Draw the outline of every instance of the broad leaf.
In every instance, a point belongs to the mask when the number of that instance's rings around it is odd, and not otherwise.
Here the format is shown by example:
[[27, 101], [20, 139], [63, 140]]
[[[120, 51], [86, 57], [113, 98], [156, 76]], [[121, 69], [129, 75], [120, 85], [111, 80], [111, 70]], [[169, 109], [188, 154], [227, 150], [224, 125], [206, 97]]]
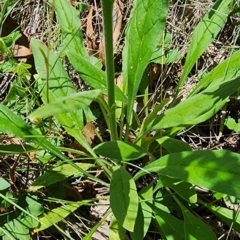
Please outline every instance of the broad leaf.
[[116, 218], [119, 224], [120, 224], [127, 230], [132, 232], [134, 229], [134, 227], [137, 215], [138, 209], [138, 196], [135, 183], [131, 176], [123, 167], [119, 167], [113, 172], [111, 181], [110, 186], [110, 205], [114, 215]]
[[87, 107], [99, 96], [101, 92], [98, 90], [93, 90], [91, 91], [80, 92], [78, 93], [72, 94], [54, 101], [39, 108], [32, 113], [30, 114], [29, 118], [34, 124], [37, 120], [37, 123], [40, 119], [45, 118], [50, 116], [54, 116], [59, 114], [77, 111], [80, 109], [83, 109]]
[[240, 86], [240, 77], [231, 80], [223, 83], [210, 86], [204, 91], [185, 100], [181, 102], [176, 106], [169, 109], [155, 118], [147, 127], [147, 131], [154, 130], [158, 130], [164, 128], [168, 128], [178, 126], [185, 126], [194, 125], [204, 121], [208, 119], [216, 113], [226, 103], [228, 96], [229, 96], [236, 91], [236, 86]]
[[193, 185], [187, 182], [179, 180], [179, 179], [167, 177], [168, 176], [161, 176], [161, 180], [164, 185], [172, 189], [181, 197], [185, 200], [191, 203], [196, 203], [197, 201], [197, 194], [195, 189]]
[[41, 135], [38, 131], [34, 129], [18, 116], [16, 115], [10, 110], [5, 106], [0, 104], [0, 132], [11, 134], [16, 135], [14, 136], [20, 137], [29, 141], [31, 141], [37, 145], [39, 145], [45, 149], [49, 151], [54, 155], [58, 156], [60, 160], [61, 159], [65, 161], [68, 161], [68, 157], [67, 159], [58, 149], [45, 139], [45, 136]]
[[233, 210], [218, 206], [213, 206], [215, 205], [209, 204], [204, 203], [200, 202], [206, 207], [218, 217], [224, 221], [227, 224], [231, 227], [238, 232], [240, 232], [240, 214], [234, 210]]
[[123, 52], [123, 72], [124, 88], [128, 97], [128, 111], [127, 116], [128, 122], [131, 122], [133, 107], [134, 102], [137, 94], [140, 83], [144, 72], [151, 59], [153, 53], [156, 48], [162, 37], [165, 25], [168, 8], [168, 0], [144, 0], [146, 1], [138, 0], [134, 0], [134, 6], [132, 10], [126, 34], [125, 46]]
[[90, 202], [86, 200], [84, 201], [83, 201], [67, 204], [60, 207], [54, 209], [45, 213], [39, 218], [40, 224], [38, 227], [33, 230], [35, 233], [46, 229], [52, 226], [66, 218], [68, 215], [72, 213], [81, 206], [86, 205]]
[[81, 26], [81, 22], [79, 16], [79, 11], [76, 10], [68, 1], [62, 0], [54, 1], [56, 0], [50, 0], [50, 4], [54, 4], [53, 7], [57, 14], [57, 18], [63, 35], [63, 41], [64, 47], [70, 50], [70, 49], [76, 52], [82, 56], [88, 58], [89, 56], [85, 47], [84, 46], [82, 37]]
[[140, 199], [139, 204], [138, 212], [133, 232], [130, 232], [131, 239], [134, 240], [144, 239], [145, 236], [149, 228], [152, 218], [152, 208], [148, 205], [152, 204], [153, 194], [152, 183], [150, 183], [140, 191], [139, 196]]
[[213, 240], [217, 240], [217, 238], [216, 236], [209, 226], [207, 225], [197, 217], [192, 214], [175, 196], [173, 196], [176, 201], [182, 210], [182, 212], [184, 219], [184, 220], [185, 240], [197, 240], [204, 239]]
[[191, 148], [187, 143], [177, 139], [172, 138], [167, 136], [164, 136], [156, 140], [157, 142], [170, 153], [186, 151], [191, 151]]
[[[42, 101], [46, 104], [56, 100], [61, 97], [65, 97], [76, 92], [71, 81], [68, 76], [58, 56], [44, 46], [38, 41], [33, 38], [30, 43], [31, 48], [33, 52], [36, 69], [40, 77], [41, 78], [37, 78], [39, 91], [41, 92]], [[83, 112], [81, 109], [75, 112], [59, 114], [56, 118], [61, 125], [65, 128], [68, 133], [72, 136], [86, 149], [91, 153], [91, 149], [83, 136], [79, 134], [82, 130], [84, 126], [83, 116]]]
[[[30, 46], [33, 53], [34, 59], [35, 64], [37, 72], [43, 82], [43, 87], [48, 86], [48, 90], [52, 92], [56, 98], [63, 97], [76, 92], [74, 88], [73, 84], [69, 77], [60, 60], [59, 56], [45, 46], [37, 40], [35, 39], [31, 39]], [[56, 99], [51, 99], [51, 96], [49, 96], [49, 101], [55, 100]]]
[[19, 209], [15, 209], [15, 211], [4, 215], [2, 214], [0, 218], [0, 225], [2, 228], [2, 233], [0, 230], [0, 236], [2, 236], [6, 234], [3, 238], [4, 239], [11, 239], [28, 240], [32, 239], [30, 236], [30, 229], [38, 226], [39, 222], [37, 218], [42, 213], [44, 209], [43, 209], [42, 205], [37, 202], [37, 197], [33, 196], [31, 196], [27, 194], [28, 195], [21, 195], [17, 204], [23, 210], [25, 210], [25, 212], [20, 211]]
[[118, 141], [113, 141], [109, 142], [105, 142], [98, 145], [93, 149], [95, 153], [105, 157], [119, 161], [123, 161], [127, 162], [127, 161], [139, 159], [144, 156], [149, 154], [146, 150], [136, 145], [128, 142]]
[[219, 84], [224, 81], [240, 76], [240, 67], [239, 65], [240, 51], [237, 51], [231, 56], [222, 62], [217, 65], [213, 70], [208, 73], [203, 75], [199, 82], [192, 92], [188, 96], [192, 96], [194, 95], [201, 90], [205, 88], [211, 84]]
[[11, 186], [8, 181], [7, 181], [2, 177], [0, 177], [0, 191], [6, 190], [7, 189]]
[[110, 223], [109, 230], [109, 240], [124, 240], [125, 238], [125, 229], [120, 225], [119, 224], [114, 216], [112, 216], [112, 219]]
[[46, 187], [47, 187], [58, 182], [61, 182], [72, 176], [77, 177], [83, 175], [83, 172], [80, 172], [76, 167], [76, 166], [85, 171], [94, 166], [92, 164], [84, 163], [75, 163], [74, 166], [69, 164], [64, 164], [47, 171], [42, 175], [36, 179], [30, 187], [29, 190], [32, 191], [36, 191], [41, 188]]
[[0, 156], [3, 156], [8, 154], [21, 153], [33, 152], [39, 150], [39, 148], [34, 147], [30, 145], [25, 144], [21, 145], [15, 144], [11, 144], [7, 145], [0, 145]]
[[[71, 51], [68, 51], [67, 55], [69, 59], [70, 62], [83, 80], [93, 88], [96, 89], [100, 89], [103, 93], [107, 95], [107, 88], [106, 73], [100, 69], [90, 64], [87, 60], [76, 53]], [[126, 98], [122, 92], [116, 84], [115, 87], [116, 100], [119, 100], [123, 102], [126, 102]]]
[[153, 212], [155, 216], [161, 235], [167, 240], [185, 240], [184, 235], [183, 221], [180, 220], [175, 217], [169, 213], [164, 211], [165, 210], [153, 206]]
[[156, 172], [161, 175], [165, 175], [174, 178], [178, 178], [196, 185], [202, 186], [208, 189], [219, 192], [238, 197], [240, 197], [240, 185], [238, 184], [240, 180], [240, 161], [239, 154], [235, 153], [225, 150], [215, 150], [213, 151], [202, 150], [198, 151], [188, 152], [175, 153], [167, 155], [149, 164], [139, 171], [134, 178], [135, 179], [139, 178], [147, 173]]
[[55, 5], [53, 7], [57, 14], [57, 18], [59, 22], [59, 25], [63, 35], [62, 40], [63, 38], [63, 41], [60, 47], [60, 52], [65, 54], [67, 50], [68, 51], [72, 51], [75, 52], [79, 55], [86, 59], [94, 65], [97, 66], [101, 67], [101, 63], [100, 60], [92, 56], [89, 56], [87, 51], [84, 45], [81, 28], [81, 22], [79, 16], [79, 11], [76, 10], [68, 1], [62, 0], [54, 1], [56, 0], [50, 0], [50, 3]]
[[186, 79], [192, 68], [198, 59], [207, 48], [212, 41], [214, 40], [226, 21], [228, 16], [232, 9], [232, 0], [218, 0], [194, 30], [191, 40], [183, 71], [178, 85], [178, 89], [182, 87]]

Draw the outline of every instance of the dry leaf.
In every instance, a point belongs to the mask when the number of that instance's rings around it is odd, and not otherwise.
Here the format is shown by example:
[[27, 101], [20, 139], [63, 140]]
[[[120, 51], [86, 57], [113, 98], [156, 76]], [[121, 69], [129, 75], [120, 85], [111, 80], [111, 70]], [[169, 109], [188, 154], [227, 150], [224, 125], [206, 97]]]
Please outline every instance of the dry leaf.
[[83, 136], [84, 136], [91, 147], [93, 140], [95, 136], [95, 124], [94, 126], [93, 122], [88, 122], [85, 126], [82, 131]]
[[116, 53], [116, 47], [119, 37], [121, 34], [122, 23], [123, 17], [123, 4], [120, 0], [116, 0], [114, 4], [113, 15], [113, 39], [115, 51]]
[[92, 23], [93, 15], [94, 6], [90, 6], [89, 12], [86, 18], [87, 20], [86, 32], [87, 40], [87, 49], [89, 54], [91, 55], [96, 54], [98, 47], [96, 43], [95, 35]]

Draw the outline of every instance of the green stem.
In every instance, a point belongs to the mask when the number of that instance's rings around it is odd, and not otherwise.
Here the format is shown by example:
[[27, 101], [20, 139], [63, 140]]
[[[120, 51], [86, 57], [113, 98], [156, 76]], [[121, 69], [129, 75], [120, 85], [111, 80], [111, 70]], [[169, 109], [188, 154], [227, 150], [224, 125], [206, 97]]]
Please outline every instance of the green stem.
[[115, 97], [114, 70], [114, 62], [113, 41], [113, 26], [112, 17], [114, 0], [101, 0], [103, 16], [104, 41], [105, 49], [106, 72], [107, 76], [108, 99], [108, 104], [110, 109], [109, 116], [109, 121], [111, 136], [111, 140], [117, 140], [117, 135], [116, 120], [115, 111], [116, 107], [115, 102]]

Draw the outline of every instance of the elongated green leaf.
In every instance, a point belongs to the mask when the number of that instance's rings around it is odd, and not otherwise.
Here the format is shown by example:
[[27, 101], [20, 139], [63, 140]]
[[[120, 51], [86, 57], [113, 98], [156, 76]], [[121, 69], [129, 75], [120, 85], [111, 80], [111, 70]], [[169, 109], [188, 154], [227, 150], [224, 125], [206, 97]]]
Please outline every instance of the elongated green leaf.
[[0, 104], [0, 132], [12, 134], [18, 137], [20, 137], [24, 139], [30, 140], [36, 144], [41, 146], [45, 149], [49, 151], [53, 154], [57, 156], [61, 159], [69, 161], [68, 160], [58, 149], [45, 139], [45, 137], [38, 132], [29, 125], [22, 119], [18, 116], [13, 113], [5, 106]]
[[233, 210], [218, 206], [213, 206], [215, 205], [203, 203], [201, 202], [206, 207], [217, 216], [221, 219], [227, 224], [232, 227], [234, 227], [232, 228], [238, 232], [240, 232], [240, 214], [234, 210]]
[[166, 240], [185, 240], [184, 235], [184, 228], [183, 221], [180, 220], [175, 217], [169, 213], [164, 211], [161, 209], [154, 206], [153, 205], [153, 210], [158, 226], [159, 226], [159, 230], [161, 234], [164, 238]]
[[214, 40], [226, 21], [228, 16], [232, 9], [232, 5], [233, 1], [231, 0], [218, 0], [215, 4], [205, 16], [195, 29], [192, 36], [191, 43], [189, 47], [183, 71], [178, 85], [178, 89], [182, 87], [189, 73], [194, 65], [198, 59], [207, 48], [212, 41]]
[[57, 18], [59, 22], [59, 25], [63, 35], [62, 40], [63, 38], [63, 41], [60, 47], [60, 50], [61, 54], [65, 54], [67, 50], [68, 51], [72, 51], [83, 57], [94, 65], [97, 66], [101, 67], [101, 61], [92, 56], [89, 56], [87, 51], [84, 45], [81, 28], [81, 23], [79, 15], [79, 11], [76, 10], [68, 1], [62, 0], [54, 1], [56, 0], [50, 0], [50, 3], [55, 5], [53, 7], [57, 14]]
[[[100, 89], [103, 93], [107, 95], [107, 88], [106, 73], [100, 69], [97, 68], [89, 63], [86, 59], [71, 51], [68, 51], [67, 55], [71, 64], [72, 64], [74, 68], [78, 73], [82, 79], [95, 89]], [[126, 98], [122, 92], [119, 88], [120, 87], [115, 86], [116, 99], [123, 102], [126, 102]]]
[[212, 84], [219, 84], [224, 81], [240, 76], [240, 68], [239, 63], [240, 55], [240, 51], [237, 51], [231, 56], [219, 64], [210, 72], [206, 74], [202, 77], [197, 85], [194, 89], [188, 96], [192, 96], [209, 85]]
[[173, 196], [176, 201], [180, 207], [182, 211], [184, 219], [184, 223], [185, 237], [186, 240], [195, 240], [204, 239], [213, 240], [217, 240], [217, 238], [209, 226], [208, 226], [202, 221], [197, 217], [192, 214], [175, 196]]
[[113, 159], [120, 161], [127, 161], [139, 159], [144, 156], [149, 154], [146, 150], [134, 144], [128, 142], [118, 141], [113, 141], [109, 142], [105, 142], [98, 145], [94, 148], [94, 152], [97, 154], [104, 156], [108, 158]]
[[85, 47], [84, 46], [82, 37], [81, 26], [81, 22], [79, 16], [79, 11], [76, 10], [68, 1], [62, 0], [54, 1], [56, 0], [50, 0], [50, 2], [53, 6], [53, 7], [57, 14], [57, 18], [59, 22], [59, 25], [63, 34], [63, 39], [64, 47], [66, 47], [69, 51], [70, 49], [81, 55], [81, 56], [89, 58], [89, 56]]
[[124, 240], [125, 238], [125, 229], [120, 225], [119, 224], [114, 216], [113, 215], [109, 228], [109, 240]]
[[113, 172], [111, 181], [110, 186], [110, 205], [114, 215], [116, 218], [119, 224], [120, 224], [127, 230], [132, 232], [134, 229], [134, 227], [137, 215], [138, 209], [138, 196], [135, 183], [132, 178], [130, 174], [122, 167], [119, 167]]
[[38, 149], [37, 148], [30, 145], [26, 145], [10, 144], [8, 145], [0, 145], [0, 156], [7, 155], [7, 154], [22, 153], [33, 152], [37, 150], [40, 150]]
[[[48, 82], [48, 86], [50, 91], [54, 93], [54, 94], [57, 98], [62, 97], [64, 97], [68, 95], [76, 92], [72, 83], [69, 77], [60, 60], [59, 56], [35, 39], [31, 39], [30, 46], [33, 53], [36, 69], [42, 81], [44, 81], [45, 85], [47, 80]], [[51, 101], [51, 98], [48, 100]]]
[[229, 96], [236, 91], [236, 86], [240, 86], [240, 77], [231, 80], [223, 83], [211, 86], [202, 92], [187, 99], [180, 103], [175, 107], [168, 110], [157, 117], [147, 126], [147, 130], [158, 130], [164, 128], [179, 126], [184, 126], [193, 125], [204, 121], [208, 119], [213, 115], [226, 103], [228, 96]]
[[39, 226], [33, 230], [35, 233], [46, 229], [52, 226], [61, 221], [65, 218], [70, 214], [72, 213], [81, 206], [86, 205], [90, 202], [86, 200], [78, 202], [77, 202], [64, 205], [60, 207], [54, 209], [46, 213], [41, 217], [39, 218], [40, 224], [40, 226]]
[[171, 188], [172, 189], [181, 197], [185, 200], [191, 203], [196, 203], [197, 201], [197, 196], [196, 191], [193, 185], [187, 182], [179, 180], [179, 179], [167, 177], [168, 176], [161, 176], [161, 180], [164, 185]]
[[89, 106], [91, 103], [93, 101], [99, 96], [101, 92], [98, 90], [91, 90], [93, 91], [88, 91], [72, 94], [66, 97], [61, 98], [55, 101], [45, 105], [37, 109], [37, 110], [30, 114], [29, 118], [32, 122], [36, 122], [36, 120], [37, 120], [51, 116], [55, 116], [55, 115], [64, 113], [76, 111], [80, 109], [83, 109]]
[[239, 154], [235, 153], [225, 150], [217, 150], [213, 151], [201, 150], [200, 151], [188, 152], [175, 153], [167, 155], [151, 163], [138, 172], [134, 178], [136, 179], [144, 175], [148, 172], [156, 172], [160, 174], [175, 178], [181, 179], [196, 185], [202, 186], [208, 189], [234, 196], [240, 197], [240, 187], [238, 183], [240, 180], [240, 161]]
[[[37, 145], [48, 151], [52, 154], [56, 156], [61, 160], [70, 164], [75, 167], [78, 171], [83, 173], [89, 176], [89, 174], [78, 166], [72, 162], [66, 157], [53, 145], [48, 141], [45, 138], [45, 136], [41, 135], [38, 131], [34, 129], [24, 121], [18, 116], [13, 113], [5, 106], [1, 104], [0, 105], [0, 132], [12, 134], [18, 137], [20, 137], [27, 140], [27, 141], [31, 141]], [[79, 132], [77, 137], [81, 136]]]
[[[30, 43], [31, 48], [33, 52], [36, 69], [40, 77], [37, 79], [38, 83], [38, 87], [41, 93], [42, 100], [46, 104], [49, 102], [55, 101], [59, 98], [69, 96], [67, 95], [76, 93], [76, 91], [73, 86], [73, 85], [61, 63], [58, 56], [44, 46], [38, 41], [33, 38]], [[83, 116], [83, 112], [80, 108], [80, 110], [73, 112], [69, 113], [59, 114], [56, 118], [61, 125], [65, 128], [68, 133], [72, 136], [86, 149], [91, 153], [92, 151], [84, 137], [80, 133], [84, 126]]]
[[153, 53], [156, 48], [162, 37], [165, 25], [168, 7], [168, 0], [157, 0], [159, 1], [152, 0], [135, 0], [133, 9], [131, 13], [130, 20], [126, 34], [125, 46], [123, 52], [123, 71], [124, 89], [127, 89], [128, 101], [128, 112], [127, 114], [128, 122], [131, 122], [134, 101], [144, 72], [147, 66], [151, 59]]
[[149, 228], [152, 218], [152, 208], [148, 205], [151, 204], [152, 204], [153, 194], [153, 190], [152, 188], [153, 184], [151, 183], [142, 189], [139, 194], [140, 201], [139, 204], [138, 212], [133, 232], [130, 232], [131, 239], [134, 240], [144, 239], [145, 236]]
[[176, 139], [166, 136], [165, 136], [155, 140], [162, 146], [170, 153], [186, 151], [191, 151], [191, 147], [186, 143], [180, 140]]
[[83, 173], [79, 171], [76, 167], [77, 166], [85, 171], [94, 166], [94, 165], [86, 163], [75, 163], [75, 165], [73, 166], [69, 164], [64, 164], [47, 171], [42, 175], [36, 179], [30, 187], [29, 189], [32, 191], [36, 191], [41, 188], [50, 186], [50, 185], [63, 181], [72, 176], [76, 177], [79, 176], [83, 175]]

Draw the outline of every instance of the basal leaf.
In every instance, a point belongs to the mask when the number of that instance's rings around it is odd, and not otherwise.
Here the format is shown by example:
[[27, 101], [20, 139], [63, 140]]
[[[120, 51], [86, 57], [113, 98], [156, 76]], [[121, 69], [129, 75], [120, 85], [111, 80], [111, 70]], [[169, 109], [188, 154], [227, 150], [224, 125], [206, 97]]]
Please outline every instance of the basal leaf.
[[57, 14], [57, 18], [59, 22], [59, 25], [63, 35], [63, 38], [62, 36], [63, 41], [61, 44], [60, 48], [60, 52], [65, 54], [67, 50], [68, 51], [72, 51], [75, 52], [87, 60], [92, 64], [96, 66], [102, 66], [100, 60], [92, 56], [89, 56], [87, 51], [84, 45], [81, 28], [81, 22], [79, 14], [79, 10], [78, 12], [68, 1], [62, 0], [54, 1], [56, 0], [50, 0], [50, 3], [55, 5], [53, 7]]
[[110, 205], [114, 215], [116, 218], [119, 224], [121, 225], [127, 230], [132, 232], [134, 229], [134, 227], [137, 215], [138, 209], [138, 196], [135, 183], [131, 176], [123, 167], [119, 167], [113, 172], [111, 181], [110, 186]]
[[127, 162], [127, 161], [139, 159], [144, 156], [149, 154], [146, 150], [132, 143], [120, 141], [112, 141], [110, 142], [105, 142], [98, 145], [93, 149], [95, 153], [106, 157], [112, 159], [119, 161], [123, 161]]
[[155, 140], [170, 153], [186, 151], [191, 151], [191, 148], [187, 143], [177, 139], [172, 138], [167, 136], [164, 136]]
[[132, 10], [126, 34], [125, 46], [123, 52], [123, 75], [124, 87], [128, 96], [128, 110], [127, 117], [129, 122], [131, 122], [133, 106], [140, 83], [144, 72], [151, 59], [153, 53], [156, 48], [162, 37], [165, 25], [168, 8], [168, 0], [157, 0], [159, 1], [151, 0], [135, 0], [133, 10]]
[[50, 0], [50, 3], [53, 4], [54, 10], [55, 10], [57, 14], [57, 18], [59, 22], [59, 25], [63, 34], [63, 39], [64, 45], [68, 50], [72, 50], [84, 57], [90, 58], [85, 47], [84, 46], [82, 37], [81, 26], [81, 22], [79, 16], [79, 11], [70, 4], [70, 2], [63, 0], [54, 1], [56, 0]]
[[[92, 88], [96, 89], [100, 89], [103, 93], [107, 95], [107, 88], [106, 73], [100, 69], [92, 65], [84, 58], [74, 52], [70, 51], [68, 51], [67, 55], [68, 57], [70, 62], [83, 80], [89, 84]], [[122, 92], [117, 85], [115, 85], [115, 89], [116, 99], [122, 101], [122, 102], [126, 102], [126, 98]]]
[[123, 240], [125, 237], [125, 229], [120, 225], [119, 224], [114, 216], [112, 216], [112, 219], [110, 223], [109, 230], [109, 240]]
[[86, 108], [87, 107], [99, 96], [101, 92], [98, 90], [93, 90], [91, 91], [80, 92], [78, 93], [72, 94], [54, 101], [39, 108], [32, 113], [30, 114], [29, 119], [33, 122], [39, 121], [39, 119], [45, 118], [50, 116], [54, 116], [59, 114], [77, 111], [77, 110]]
[[166, 176], [161, 176], [161, 180], [164, 185], [172, 189], [181, 197], [185, 200], [191, 203], [196, 203], [197, 201], [197, 194], [195, 189], [193, 185], [189, 183], [175, 178], [171, 178]]
[[52, 226], [66, 218], [68, 215], [72, 213], [81, 206], [83, 205], [87, 205], [89, 201], [85, 200], [83, 201], [67, 204], [49, 211], [48, 212], [43, 214], [43, 216], [39, 217], [40, 224], [41, 225], [36, 228], [34, 228], [33, 232], [35, 232], [35, 233], [46, 229]]
[[192, 96], [201, 90], [205, 88], [211, 84], [219, 84], [224, 81], [228, 81], [230, 79], [240, 76], [240, 67], [239, 65], [240, 51], [236, 51], [235, 53], [225, 60], [217, 65], [213, 70], [206, 74], [202, 77], [197, 85], [194, 89], [188, 96]]
[[[0, 132], [11, 134], [16, 135], [14, 136], [20, 137], [29, 141], [31, 141], [37, 145], [38, 146], [40, 146], [51, 153], [56, 156], [60, 159], [64, 161], [69, 162], [68, 158], [63, 155], [57, 148], [48, 141], [46, 140], [45, 136], [41, 135], [38, 131], [34, 129], [22, 119], [5, 106], [1, 104], [0, 105]], [[81, 170], [80, 168], [77, 169]]]
[[6, 190], [7, 189], [11, 186], [8, 181], [7, 181], [2, 177], [0, 177], [0, 191]]
[[94, 166], [94, 165], [86, 163], [75, 163], [74, 166], [69, 164], [64, 164], [47, 171], [42, 175], [36, 179], [37, 180], [33, 182], [29, 189], [31, 191], [36, 191], [41, 188], [47, 187], [54, 184], [58, 182], [61, 182], [72, 176], [76, 177], [79, 176], [83, 175], [83, 172], [80, 172], [76, 166], [80, 168], [85, 171]]
[[180, 207], [182, 211], [184, 219], [184, 225], [185, 235], [185, 239], [194, 240], [204, 239], [213, 240], [217, 240], [217, 238], [216, 236], [209, 226], [207, 225], [197, 217], [192, 214], [177, 198], [173, 196], [176, 201]]
[[[46, 81], [48, 81], [48, 90], [52, 92], [57, 98], [62, 97], [64, 97], [77, 91], [74, 88], [73, 84], [69, 77], [60, 60], [59, 56], [45, 46], [37, 40], [32, 38], [30, 44], [31, 49], [33, 53], [34, 59], [35, 64], [37, 72], [43, 82], [44, 86], [46, 85]], [[51, 101], [51, 98], [48, 100]]]
[[[56, 100], [61, 97], [65, 97], [76, 92], [71, 81], [60, 60], [58, 55], [54, 53], [38, 41], [33, 38], [30, 43], [31, 48], [33, 52], [36, 69], [40, 77], [41, 78], [37, 78], [39, 91], [40, 91], [42, 99], [45, 104]], [[81, 108], [80, 110], [68, 113], [59, 114], [56, 118], [61, 125], [65, 128], [68, 133], [72, 136], [86, 149], [91, 153], [91, 149], [83, 136], [79, 134], [82, 130], [84, 126], [83, 112]]]
[[226, 103], [228, 96], [229, 96], [236, 91], [236, 86], [240, 86], [240, 77], [231, 80], [223, 83], [210, 86], [204, 91], [185, 100], [181, 102], [176, 106], [169, 109], [155, 118], [151, 123], [146, 127], [148, 131], [151, 130], [158, 130], [164, 128], [168, 128], [178, 126], [185, 126], [194, 125], [204, 121], [208, 119], [216, 113]]
[[178, 88], [182, 87], [186, 79], [192, 68], [198, 59], [207, 48], [212, 41], [214, 40], [226, 21], [228, 16], [232, 9], [232, 0], [218, 0], [215, 4], [210, 10], [204, 17], [194, 30], [190, 43], [189, 47], [188, 52], [184, 66], [183, 72], [179, 81]]
[[240, 178], [240, 161], [239, 154], [225, 150], [213, 150], [215, 151], [199, 150], [201, 151], [185, 152], [175, 153], [167, 155], [149, 164], [137, 173], [134, 179], [136, 179], [148, 173], [154, 172], [174, 178], [181, 179], [190, 183], [204, 187], [211, 190], [219, 192], [238, 197], [240, 197], [240, 188], [239, 184]]
[[139, 196], [140, 200], [139, 203], [138, 212], [133, 232], [130, 232], [131, 239], [134, 240], [144, 239], [145, 236], [149, 228], [150, 224], [152, 220], [152, 208], [148, 205], [152, 204], [153, 194], [153, 192], [152, 183], [150, 183], [140, 191]]
[[7, 145], [0, 145], [0, 156], [7, 155], [7, 154], [20, 153], [34, 152], [35, 151], [40, 149], [38, 148], [37, 150], [37, 148], [30, 145], [25, 144], [23, 145], [14, 144], [11, 144]]
[[240, 217], [239, 212], [237, 212], [234, 210], [233, 210], [218, 206], [213, 206], [215, 205], [203, 203], [205, 207], [206, 207], [218, 217], [223, 220], [226, 224], [231, 227], [238, 232], [240, 232]]
[[159, 229], [160, 232], [163, 237], [166, 237], [163, 239], [172, 240], [177, 240], [175, 239], [181, 240], [185, 240], [184, 235], [183, 221], [180, 220], [175, 217], [169, 213], [161, 209], [154, 206], [153, 205], [153, 210]]

